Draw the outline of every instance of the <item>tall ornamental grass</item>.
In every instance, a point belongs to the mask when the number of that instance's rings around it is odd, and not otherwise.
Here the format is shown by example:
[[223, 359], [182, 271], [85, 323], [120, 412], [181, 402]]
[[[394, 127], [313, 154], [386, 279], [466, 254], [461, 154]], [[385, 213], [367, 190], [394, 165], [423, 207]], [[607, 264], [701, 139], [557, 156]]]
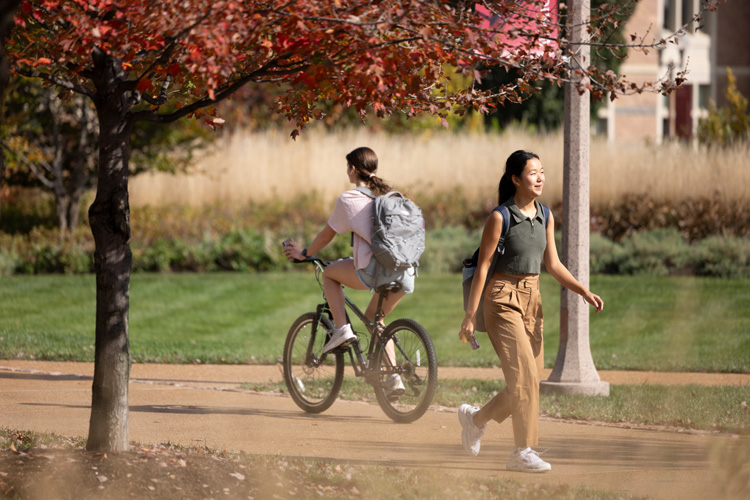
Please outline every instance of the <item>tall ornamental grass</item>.
[[[398, 188], [414, 195], [453, 192], [457, 187], [470, 198], [495, 198], [498, 181], [508, 154], [517, 149], [527, 149], [539, 154], [544, 164], [547, 183], [541, 202], [557, 205], [562, 200], [563, 132], [533, 134], [517, 128], [500, 133], [457, 134], [447, 130], [436, 130], [417, 135], [390, 135], [360, 129], [331, 133], [312, 127], [294, 142], [285, 131], [236, 131], [220, 139], [213, 149], [195, 164], [191, 175], [149, 174], [132, 179], [130, 201], [135, 206], [172, 204], [202, 206], [217, 203], [243, 204], [249, 201], [293, 200], [316, 193], [327, 210], [331, 208], [336, 195], [350, 187], [345, 174], [345, 155], [355, 147], [370, 146], [379, 156], [379, 174]], [[727, 201], [746, 200], [750, 194], [750, 143], [723, 149], [696, 148], [684, 143], [656, 145], [608, 143], [606, 139], [593, 137], [591, 145], [591, 166], [590, 189], [592, 206], [605, 205], [627, 194], [662, 200], [679, 200], [689, 197], [717, 196]]]

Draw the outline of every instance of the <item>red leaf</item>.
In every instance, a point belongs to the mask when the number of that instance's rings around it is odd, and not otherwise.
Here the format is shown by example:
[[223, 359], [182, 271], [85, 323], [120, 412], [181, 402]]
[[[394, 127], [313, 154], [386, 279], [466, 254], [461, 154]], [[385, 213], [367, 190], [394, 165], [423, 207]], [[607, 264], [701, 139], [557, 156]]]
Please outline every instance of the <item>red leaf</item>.
[[136, 90], [142, 93], [152, 92], [153, 88], [153, 84], [151, 80], [150, 79], [146, 79], [144, 78], [139, 81], [136, 87]]
[[174, 77], [181, 73], [182, 70], [180, 65], [178, 63], [174, 63], [168, 67], [166, 71], [168, 75]]

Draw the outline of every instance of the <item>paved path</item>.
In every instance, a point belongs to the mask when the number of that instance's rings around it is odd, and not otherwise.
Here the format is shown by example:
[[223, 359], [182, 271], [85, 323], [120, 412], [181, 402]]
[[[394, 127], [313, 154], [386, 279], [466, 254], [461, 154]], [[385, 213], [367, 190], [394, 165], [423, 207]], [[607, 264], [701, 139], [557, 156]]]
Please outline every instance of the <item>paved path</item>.
[[[511, 423], [491, 424], [482, 442], [482, 454], [472, 459], [463, 454], [455, 409], [433, 409], [414, 424], [402, 425], [391, 422], [375, 404], [338, 401], [322, 415], [305, 414], [286, 396], [238, 390], [239, 383], [281, 379], [278, 367], [135, 364], [130, 389], [130, 440], [146, 443], [168, 442], [261, 454], [276, 454], [374, 464], [443, 469], [448, 473], [494, 476], [532, 483], [558, 483], [624, 491], [641, 496], [669, 499], [703, 499], [716, 497], [718, 487], [709, 456], [709, 449], [732, 445], [736, 438], [705, 433], [662, 432], [541, 420], [539, 449], [548, 449], [544, 456], [553, 466], [552, 472], [540, 476], [505, 472], [504, 467], [512, 442]], [[0, 426], [77, 436], [86, 436], [90, 411], [92, 364], [0, 360]], [[440, 378], [456, 378], [464, 371], [440, 368]], [[662, 374], [639, 379], [635, 383], [664, 379]], [[747, 376], [739, 376], [732, 383], [750, 384]], [[615, 379], [604, 373], [602, 378], [616, 384]]]
[[[154, 382], [176, 384], [233, 388], [245, 383], [281, 382], [283, 377], [280, 365], [211, 365], [143, 364], [133, 363], [130, 377], [137, 382]], [[750, 385], [750, 374], [717, 373], [626, 371], [598, 371], [601, 379], [616, 385], [622, 384], [701, 385]], [[0, 360], [0, 370], [27, 372], [39, 371], [91, 377], [93, 373], [93, 364], [74, 362], [55, 362], [20, 360]], [[439, 379], [504, 379], [500, 367], [490, 368], [439, 367]], [[546, 368], [542, 379], [547, 378], [551, 370]]]

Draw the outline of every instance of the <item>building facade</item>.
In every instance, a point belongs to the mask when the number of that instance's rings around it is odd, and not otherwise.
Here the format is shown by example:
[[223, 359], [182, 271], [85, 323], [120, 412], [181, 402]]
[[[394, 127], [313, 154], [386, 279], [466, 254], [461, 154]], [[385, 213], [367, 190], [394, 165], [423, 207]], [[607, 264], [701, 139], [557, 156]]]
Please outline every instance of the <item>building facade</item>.
[[[733, 71], [739, 92], [750, 98], [750, 40], [746, 31], [750, 21], [750, 0], [728, 0], [714, 12], [705, 12], [699, 29], [692, 26], [679, 35], [677, 44], [669, 43], [663, 49], [644, 52], [631, 50], [620, 71], [631, 82], [653, 82], [687, 67], [687, 82], [669, 96], [664, 96], [651, 92], [620, 97], [599, 110], [599, 130], [606, 134], [610, 141], [660, 143], [673, 139], [695, 140], [699, 120], [706, 115], [710, 99], [719, 106], [725, 104], [728, 68]], [[633, 33], [644, 37], [644, 43], [670, 35], [689, 23], [695, 14], [699, 12], [705, 0], [640, 0], [625, 29], [626, 37]]]

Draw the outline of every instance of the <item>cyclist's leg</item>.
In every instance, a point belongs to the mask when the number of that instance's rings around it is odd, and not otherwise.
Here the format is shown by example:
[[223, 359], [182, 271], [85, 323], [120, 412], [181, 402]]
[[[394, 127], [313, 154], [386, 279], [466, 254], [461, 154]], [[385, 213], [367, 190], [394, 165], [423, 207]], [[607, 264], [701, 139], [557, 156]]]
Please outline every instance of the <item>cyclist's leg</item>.
[[[384, 317], [388, 315], [396, 306], [401, 299], [405, 295], [405, 291], [399, 291], [397, 292], [389, 292], [387, 296], [383, 301], [382, 306]], [[369, 321], [374, 322], [379, 298], [379, 294], [374, 294], [365, 312], [365, 316]], [[392, 364], [396, 364], [395, 349], [393, 342], [389, 341], [386, 346], [386, 352]]]
[[327, 266], [323, 273], [323, 284], [325, 295], [333, 316], [335, 328], [342, 328], [346, 323], [346, 317], [344, 293], [341, 284], [351, 288], [363, 290], [367, 288], [360, 280], [355, 271], [353, 259], [349, 258], [339, 260]]
[[[401, 299], [405, 294], [402, 290], [397, 292], [388, 292], [387, 297], [383, 300], [382, 306], [384, 317], [388, 315], [396, 306]], [[378, 293], [373, 295], [365, 313], [366, 318], [370, 321], [374, 321], [379, 297]]]

